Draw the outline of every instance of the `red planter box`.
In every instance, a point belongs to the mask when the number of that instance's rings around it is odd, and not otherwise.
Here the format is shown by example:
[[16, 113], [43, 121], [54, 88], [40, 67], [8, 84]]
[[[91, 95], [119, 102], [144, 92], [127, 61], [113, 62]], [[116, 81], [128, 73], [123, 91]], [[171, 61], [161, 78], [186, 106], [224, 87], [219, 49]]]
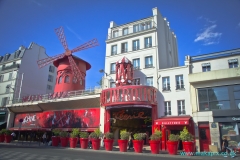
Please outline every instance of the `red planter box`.
[[12, 138], [12, 136], [10, 135], [4, 135], [5, 137], [5, 143], [10, 143]]
[[150, 143], [151, 153], [154, 154], [159, 154], [159, 149], [160, 151], [159, 147], [160, 149], [160, 144], [159, 146], [160, 141], [154, 141], [150, 140], [149, 143]]
[[178, 141], [167, 141], [167, 147], [169, 154], [173, 155], [177, 155], [178, 147]]
[[60, 137], [61, 141], [61, 145], [62, 147], [66, 147], [68, 144], [68, 138], [66, 137]]
[[59, 137], [54, 136], [50, 139], [52, 139], [52, 146], [58, 146], [59, 144]]
[[142, 153], [143, 145], [144, 141], [142, 140], [133, 140], [133, 144], [135, 152], [138, 153]]
[[75, 138], [69, 138], [70, 144], [70, 148], [76, 148], [78, 138], [77, 137]]
[[0, 136], [0, 142], [4, 142], [5, 138], [3, 134], [1, 135]]
[[128, 142], [128, 140], [123, 140], [119, 139], [118, 141], [120, 152], [127, 152]]
[[80, 138], [80, 145], [82, 149], [87, 149], [88, 145], [88, 140], [89, 142], [88, 138]]
[[91, 139], [92, 143], [92, 146], [94, 150], [99, 150], [100, 148], [100, 143], [101, 139]]
[[104, 140], [105, 150], [110, 151], [112, 151], [113, 147], [113, 139], [104, 139], [103, 142]]
[[194, 152], [194, 147], [195, 143], [193, 142], [188, 142], [184, 141], [186, 142], [182, 142], [184, 150], [186, 154], [186, 155], [191, 156], [193, 155], [190, 153]]

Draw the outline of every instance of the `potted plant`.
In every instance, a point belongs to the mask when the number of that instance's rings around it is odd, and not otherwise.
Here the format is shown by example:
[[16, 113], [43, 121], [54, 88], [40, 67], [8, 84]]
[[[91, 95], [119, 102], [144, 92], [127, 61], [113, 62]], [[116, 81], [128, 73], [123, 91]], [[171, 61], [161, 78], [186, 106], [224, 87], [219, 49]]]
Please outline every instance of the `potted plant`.
[[142, 140], [146, 137], [146, 133], [136, 133], [132, 136], [134, 137], [133, 143], [134, 149], [136, 153], [142, 153], [143, 145], [144, 141]]
[[89, 133], [87, 132], [81, 132], [79, 133], [80, 139], [80, 145], [82, 149], [87, 149], [88, 145], [88, 140], [89, 142], [88, 136], [89, 138]]
[[194, 151], [194, 138], [192, 134], [188, 132], [188, 128], [187, 130], [186, 126], [182, 129], [184, 130], [180, 132], [180, 139], [182, 140], [183, 148], [186, 153], [186, 155], [190, 156], [193, 154], [189, 154]]
[[2, 131], [4, 135], [5, 139], [5, 143], [10, 143], [12, 138], [11, 133], [11, 131], [7, 129], [2, 129]]
[[113, 147], [113, 141], [114, 137], [113, 133], [107, 132], [106, 134], [105, 132], [105, 137], [104, 141], [105, 149], [108, 151], [112, 151]]
[[58, 146], [59, 144], [60, 139], [59, 136], [61, 131], [59, 130], [61, 129], [53, 129], [52, 131], [54, 135], [51, 137], [52, 141], [52, 146]]
[[162, 141], [161, 142], [162, 132], [157, 128], [154, 129], [154, 134], [158, 135], [160, 137], [159, 140], [159, 150], [161, 150], [162, 146], [161, 147]]
[[0, 142], [4, 142], [4, 134], [2, 129], [0, 132]]
[[92, 146], [94, 150], [99, 150], [100, 148], [100, 143], [101, 139], [100, 139], [102, 135], [102, 134], [99, 128], [95, 130], [93, 130], [95, 131], [91, 133], [90, 136], [92, 142]]
[[74, 128], [73, 127], [72, 132], [70, 135], [70, 140], [69, 138], [70, 142], [70, 148], [76, 148], [78, 137], [79, 133], [79, 129], [78, 128]]
[[159, 154], [159, 150], [160, 144], [159, 146], [161, 136], [162, 135], [158, 134], [155, 133], [151, 135], [150, 137], [150, 141], [149, 141], [152, 155], [153, 154]]
[[120, 132], [120, 139], [118, 141], [120, 152], [127, 152], [128, 141], [129, 139], [130, 133], [126, 131], [126, 129], [122, 130]]
[[179, 135], [171, 134], [170, 134], [167, 142], [167, 146], [169, 154], [174, 155], [178, 154], [177, 153], [178, 147], [179, 138]]
[[67, 139], [68, 133], [65, 131], [64, 131], [60, 132], [61, 145], [62, 147], [66, 147], [68, 143], [68, 137]]

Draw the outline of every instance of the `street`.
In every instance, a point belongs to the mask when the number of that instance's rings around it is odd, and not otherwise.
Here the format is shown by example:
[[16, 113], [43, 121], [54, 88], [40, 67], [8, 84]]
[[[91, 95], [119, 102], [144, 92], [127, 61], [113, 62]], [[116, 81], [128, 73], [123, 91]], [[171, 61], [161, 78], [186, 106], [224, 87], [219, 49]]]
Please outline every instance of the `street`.
[[[157, 160], [162, 159], [166, 160], [187, 159], [198, 159], [207, 158], [205, 157], [183, 157], [167, 155], [159, 154], [161, 155], [145, 154], [139, 154], [131, 152], [124, 153], [118, 152], [119, 153], [113, 152], [108, 152], [103, 150], [99, 151], [96, 151], [91, 149], [83, 150], [79, 148], [72, 149], [68, 148], [64, 148], [42, 147], [21, 146], [5, 145], [1, 145], [0, 143], [0, 160], [129, 160], [146, 160], [144, 159]], [[215, 159], [216, 157], [215, 158], [211, 157], [206, 157], [209, 159]], [[229, 158], [223, 158], [226, 159], [231, 159]], [[233, 159], [237, 159], [239, 158], [235, 158]], [[219, 156], [217, 159], [220, 158]]]

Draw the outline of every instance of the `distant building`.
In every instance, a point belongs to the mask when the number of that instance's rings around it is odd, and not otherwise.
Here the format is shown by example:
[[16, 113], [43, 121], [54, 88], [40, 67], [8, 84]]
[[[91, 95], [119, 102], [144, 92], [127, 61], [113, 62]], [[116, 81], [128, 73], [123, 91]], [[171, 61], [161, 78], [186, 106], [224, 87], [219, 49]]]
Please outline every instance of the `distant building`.
[[[3, 124], [7, 122], [7, 111], [5, 107], [6, 105], [18, 102], [21, 102], [23, 96], [38, 94], [44, 94], [52, 92], [54, 88], [56, 76], [56, 68], [52, 65], [48, 65], [48, 67], [41, 69], [38, 68], [37, 61], [38, 59], [47, 58], [48, 56], [46, 53], [45, 48], [36, 44], [32, 42], [28, 48], [21, 46], [14, 52], [10, 54], [8, 53], [3, 56], [0, 56], [0, 110], [0, 124]], [[14, 124], [8, 124], [9, 128]]]
[[203, 151], [208, 151], [211, 144], [215, 145], [219, 149], [221, 149], [222, 140], [222, 136], [227, 135], [229, 142], [229, 146], [236, 147], [240, 140], [240, 134], [239, 136], [240, 128], [240, 70], [239, 66], [240, 54], [240, 49], [234, 49], [230, 50], [212, 53], [194, 56], [187, 56], [186, 58], [189, 62], [190, 71], [189, 78], [190, 88], [191, 104], [193, 112], [193, 118], [195, 123], [196, 143], [198, 150]]

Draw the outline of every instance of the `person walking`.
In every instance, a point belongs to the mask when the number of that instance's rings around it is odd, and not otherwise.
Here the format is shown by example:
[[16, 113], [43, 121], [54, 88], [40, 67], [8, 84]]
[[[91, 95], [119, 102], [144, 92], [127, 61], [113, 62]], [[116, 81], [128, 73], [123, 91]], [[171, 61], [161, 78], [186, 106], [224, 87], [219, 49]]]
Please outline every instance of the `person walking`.
[[229, 154], [228, 141], [226, 136], [223, 137], [222, 148], [223, 152], [226, 152], [224, 156], [224, 157], [228, 157]]
[[12, 141], [15, 140], [16, 135], [15, 132], [13, 132], [11, 133], [12, 139]]
[[42, 137], [43, 139], [43, 144], [45, 144], [46, 146], [47, 142], [47, 137], [46, 132], [45, 132]]
[[133, 149], [133, 143], [132, 139], [133, 141], [133, 136], [132, 131], [129, 136], [128, 145], [128, 149], [129, 151], [132, 147]]

